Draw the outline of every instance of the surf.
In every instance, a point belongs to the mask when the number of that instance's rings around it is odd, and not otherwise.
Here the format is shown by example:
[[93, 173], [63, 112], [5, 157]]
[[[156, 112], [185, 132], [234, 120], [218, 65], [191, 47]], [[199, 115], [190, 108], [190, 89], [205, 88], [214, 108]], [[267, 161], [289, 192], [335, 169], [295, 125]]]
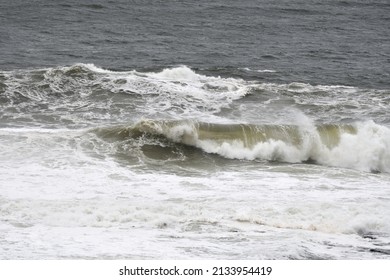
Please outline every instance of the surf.
[[390, 172], [390, 130], [386, 127], [370, 121], [347, 124], [264, 124], [225, 124], [203, 122], [192, 120], [157, 120], [145, 119], [129, 126], [119, 126], [99, 129], [99, 135], [119, 141], [129, 138], [145, 137], [165, 140], [172, 143], [194, 147], [211, 154], [216, 154], [225, 158], [240, 160], [263, 160], [292, 163], [311, 162], [322, 165], [349, 168], [372, 172]]

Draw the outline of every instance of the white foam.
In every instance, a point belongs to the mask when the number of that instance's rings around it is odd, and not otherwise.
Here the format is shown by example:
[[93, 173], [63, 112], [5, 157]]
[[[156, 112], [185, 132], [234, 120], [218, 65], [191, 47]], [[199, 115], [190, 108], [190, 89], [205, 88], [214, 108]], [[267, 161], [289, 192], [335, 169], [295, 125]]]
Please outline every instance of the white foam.
[[[231, 258], [233, 253], [242, 258], [271, 257], [287, 258], [292, 255], [299, 257], [301, 240], [317, 240], [309, 248], [318, 245], [322, 250], [331, 237], [343, 247], [349, 243], [347, 258], [362, 257], [359, 248], [372, 246], [356, 235], [361, 233], [390, 234], [388, 191], [389, 178], [383, 175], [363, 174], [356, 172], [339, 174], [334, 170], [315, 166], [289, 167], [292, 172], [280, 172], [269, 170], [264, 165], [226, 164], [217, 172], [208, 171], [196, 176], [188, 176], [148, 169], [135, 171], [131, 166], [116, 164], [108, 156], [96, 159], [74, 148], [89, 138], [69, 136], [60, 133], [56, 136], [49, 132], [39, 131], [31, 136], [31, 131], [25, 131], [25, 135], [19, 133], [13, 138], [1, 137], [2, 157], [0, 164], [0, 183], [3, 191], [0, 196], [0, 236], [3, 243], [0, 249], [0, 258], [46, 258], [125, 257], [156, 258], [162, 256], [162, 252], [169, 258], [184, 256], [191, 258], [205, 258], [216, 257]], [[172, 133], [171, 137], [179, 137], [184, 133], [192, 133], [189, 126], [182, 126]], [[333, 257], [341, 258], [342, 252], [330, 252]], [[5, 151], [10, 143], [14, 143], [11, 150]], [[28, 147], [34, 147], [34, 151], [28, 152]]]
[[384, 126], [378, 125], [371, 121], [357, 124], [357, 134], [342, 134], [339, 145], [330, 150], [326, 150], [318, 155], [317, 160], [324, 164], [352, 168], [365, 171], [375, 171], [390, 172], [390, 129]]
[[169, 68], [165, 69], [158, 73], [149, 73], [148, 75], [152, 77], [158, 78], [166, 80], [181, 81], [188, 81], [197, 82], [201, 80], [202, 79], [207, 79], [207, 77], [202, 75], [197, 74], [187, 66], [179, 66], [181, 67]]
[[275, 70], [263, 69], [253, 69], [246, 67], [244, 68], [239, 68], [242, 70], [250, 72], [265, 73], [276, 73], [276, 71]]
[[169, 69], [165, 69], [160, 72], [140, 73], [138, 72], [126, 73], [120, 77], [127, 82], [123, 84], [115, 84], [115, 80], [118, 79], [118, 75], [114, 76], [111, 83], [104, 85], [114, 92], [121, 91], [135, 93], [142, 95], [146, 103], [142, 108], [144, 116], [161, 116], [173, 118], [193, 117], [202, 118], [211, 118], [212, 114], [220, 112], [224, 108], [229, 107], [232, 102], [243, 97], [251, 90], [252, 84], [239, 79], [214, 77], [198, 74], [186, 66], [183, 66]]
[[[34, 121], [35, 110], [48, 117], [58, 117], [66, 123], [71, 123], [85, 126], [95, 119], [119, 120], [127, 121], [133, 117], [166, 118], [191, 118], [208, 119], [213, 117], [216, 121], [219, 117], [213, 115], [225, 108], [229, 108], [233, 101], [242, 98], [251, 90], [253, 84], [239, 79], [207, 76], [199, 74], [185, 66], [165, 69], [159, 72], [153, 72], [143, 73], [135, 71], [112, 71], [103, 69], [91, 64], [76, 64], [71, 66], [43, 69], [39, 75], [43, 75], [43, 80], [37, 81], [33, 72], [27, 72], [19, 77], [14, 72], [10, 72], [6, 81], [7, 89], [5, 94], [9, 94], [11, 99], [14, 98], [14, 92], [18, 92], [22, 95], [36, 102], [30, 113], [26, 113], [24, 117], [30, 117], [31, 121]], [[115, 102], [123, 102], [123, 98], [111, 97], [109, 93], [128, 94], [129, 113], [123, 105], [119, 104], [119, 112]], [[92, 97], [97, 92], [96, 88], [106, 90], [107, 99], [101, 99]], [[72, 114], [65, 113], [73, 108], [75, 112]], [[40, 107], [44, 106], [48, 107], [42, 111]], [[54, 99], [57, 94], [61, 97]], [[86, 111], [82, 108], [91, 108]], [[110, 110], [113, 106], [116, 110]]]
[[81, 67], [86, 68], [91, 71], [94, 72], [104, 74], [114, 74], [118, 73], [118, 72], [110, 70], [104, 69], [95, 65], [96, 64], [88, 63], [78, 63], [72, 66], [64, 69], [67, 69], [75, 67]]

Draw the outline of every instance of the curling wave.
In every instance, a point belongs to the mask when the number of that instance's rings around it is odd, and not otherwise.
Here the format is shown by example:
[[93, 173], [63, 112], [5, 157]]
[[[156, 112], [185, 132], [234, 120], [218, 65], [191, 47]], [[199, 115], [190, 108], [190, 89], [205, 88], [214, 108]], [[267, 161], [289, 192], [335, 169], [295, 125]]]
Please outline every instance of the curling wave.
[[128, 138], [149, 135], [149, 137], [162, 137], [171, 142], [197, 147], [205, 152], [216, 154], [231, 159], [254, 160], [256, 159], [294, 163], [313, 161], [322, 165], [350, 168], [366, 171], [379, 172], [390, 172], [390, 129], [372, 122], [348, 124], [333, 124], [267, 125], [237, 124], [220, 124], [192, 121], [143, 120], [130, 127], [123, 126], [99, 129], [99, 134], [120, 140]]

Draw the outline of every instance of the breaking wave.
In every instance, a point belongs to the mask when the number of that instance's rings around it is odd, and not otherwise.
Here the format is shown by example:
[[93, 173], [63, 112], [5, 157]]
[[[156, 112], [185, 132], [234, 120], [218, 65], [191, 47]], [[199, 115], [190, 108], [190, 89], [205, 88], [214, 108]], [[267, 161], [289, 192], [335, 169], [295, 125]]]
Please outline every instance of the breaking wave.
[[25, 70], [0, 72], [0, 108], [4, 113], [4, 119], [20, 120], [20, 123], [54, 125], [63, 124], [73, 127], [85, 127], [98, 120], [118, 121], [120, 122], [144, 117], [151, 118], [185, 118], [196, 117], [200, 119], [208, 118], [212, 115], [220, 113], [224, 108], [229, 108], [232, 102], [246, 96], [254, 84], [240, 79], [215, 77], [199, 74], [185, 66], [180, 66], [161, 70], [156, 72], [124, 71], [112, 71], [103, 69], [91, 64], [76, 64], [72, 66], [32, 70]]
[[96, 132], [100, 135], [121, 140], [142, 135], [152, 137], [162, 137], [169, 141], [198, 148], [208, 153], [216, 154], [229, 159], [252, 160], [258, 159], [263, 160], [296, 163], [310, 161], [323, 165], [350, 168], [364, 171], [379, 172], [390, 172], [390, 129], [372, 122], [366, 122], [350, 124], [318, 124], [280, 125], [222, 124], [210, 123], [188, 120], [184, 121], [166, 120], [143, 120], [132, 126], [121, 126], [97, 129]]

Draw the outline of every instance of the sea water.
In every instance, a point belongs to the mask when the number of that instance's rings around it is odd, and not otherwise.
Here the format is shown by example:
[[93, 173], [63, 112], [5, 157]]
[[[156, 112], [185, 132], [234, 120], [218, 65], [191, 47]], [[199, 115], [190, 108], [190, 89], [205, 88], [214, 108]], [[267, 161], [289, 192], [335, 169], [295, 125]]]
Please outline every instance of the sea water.
[[384, 1], [213, 1], [157, 1], [153, 5], [144, 1], [98, 1], [36, 2], [14, 1], [1, 4], [0, 83], [0, 259], [388, 259], [390, 255], [390, 113], [388, 2]]

